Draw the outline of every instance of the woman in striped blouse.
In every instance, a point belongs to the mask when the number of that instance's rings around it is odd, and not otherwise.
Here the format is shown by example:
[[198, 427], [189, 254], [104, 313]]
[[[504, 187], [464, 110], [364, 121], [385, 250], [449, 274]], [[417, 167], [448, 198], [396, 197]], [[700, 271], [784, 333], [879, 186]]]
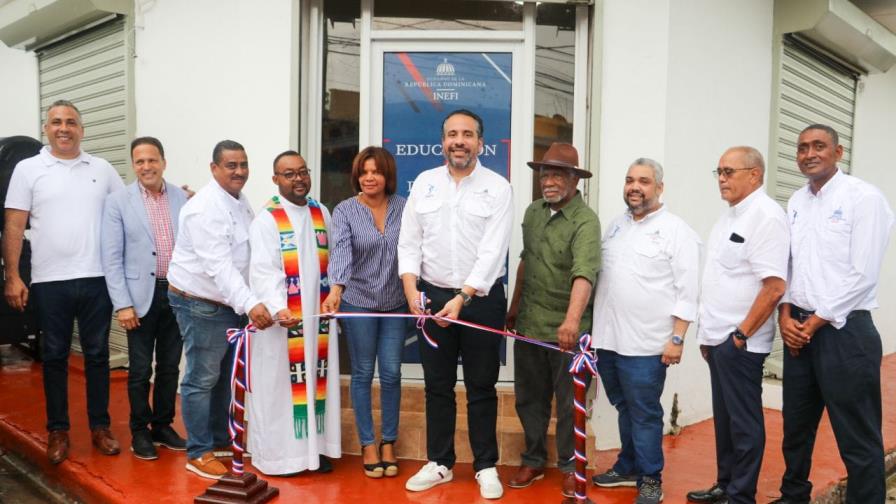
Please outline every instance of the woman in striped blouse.
[[[397, 183], [395, 161], [391, 154], [383, 148], [370, 146], [362, 150], [352, 161], [351, 184], [358, 194], [337, 204], [332, 214], [331, 252], [329, 270], [331, 290], [322, 307], [323, 311], [405, 313], [407, 306], [397, 268], [397, 245], [402, 213], [406, 200], [395, 193]], [[340, 321], [347, 338], [351, 362], [351, 397], [362, 452], [365, 474], [370, 477], [397, 476], [398, 469], [394, 446], [398, 433], [400, 399], [401, 361], [407, 327], [407, 318], [347, 318]], [[376, 447], [371, 408], [371, 384], [377, 359], [379, 364], [382, 428], [381, 444]]]

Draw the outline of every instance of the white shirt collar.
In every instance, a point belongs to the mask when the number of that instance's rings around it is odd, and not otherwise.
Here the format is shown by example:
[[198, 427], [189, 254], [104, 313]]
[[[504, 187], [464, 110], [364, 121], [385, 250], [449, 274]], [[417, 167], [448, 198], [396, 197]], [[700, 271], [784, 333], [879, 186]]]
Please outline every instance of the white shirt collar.
[[225, 201], [234, 208], [238, 208], [245, 203], [245, 198], [242, 192], [240, 192], [239, 197], [235, 198], [227, 191], [212, 177], [211, 183], [212, 189], [219, 198]]
[[630, 209], [625, 213], [630, 222], [639, 224], [648, 222], [648, 221], [656, 218], [665, 212], [666, 206], [664, 203], [661, 203], [660, 207], [653, 211], [647, 214], [644, 218], [639, 221], [634, 219]]
[[812, 192], [811, 185], [807, 183], [808, 192], [810, 196], [819, 197], [823, 197], [835, 191], [842, 183], [845, 179], [840, 169], [838, 167], [837, 170], [833, 176], [821, 187], [817, 193]]
[[[477, 158], [476, 164], [470, 174], [461, 179], [461, 181], [468, 179], [474, 180], [484, 167], [482, 165], [479, 159]], [[446, 162], [442, 167], [444, 170], [444, 175], [449, 181], [453, 182], [453, 178], [449, 169], [446, 160]]]
[[734, 217], [742, 215], [749, 209], [759, 196], [759, 195], [765, 191], [764, 185], [761, 185], [737, 204], [729, 208], [729, 213]]
[[57, 163], [71, 164], [74, 161], [87, 163], [89, 164], [92, 156], [83, 150], [81, 150], [78, 157], [73, 159], [63, 159], [53, 156], [49, 146], [44, 146], [40, 152], [41, 159], [46, 166], [51, 166]]

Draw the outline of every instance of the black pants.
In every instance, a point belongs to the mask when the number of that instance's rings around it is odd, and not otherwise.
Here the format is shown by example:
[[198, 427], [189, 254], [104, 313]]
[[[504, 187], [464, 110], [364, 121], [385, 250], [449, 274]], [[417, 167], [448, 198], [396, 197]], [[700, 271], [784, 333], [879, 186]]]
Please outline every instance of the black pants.
[[710, 348], [708, 360], [710, 371], [715, 434], [716, 440], [717, 480], [728, 496], [731, 503], [742, 504], [754, 504], [757, 485], [765, 444], [764, 416], [762, 406], [762, 376], [763, 362], [768, 354], [751, 352], [739, 349], [734, 345], [733, 338], [729, 337], [724, 343]]
[[109, 334], [112, 312], [112, 306], [103, 276], [59, 281], [34, 283], [30, 288], [42, 334], [43, 379], [46, 401], [47, 427], [49, 431], [61, 430], [66, 431], [70, 428], [68, 409], [68, 359], [70, 352], [74, 320], [78, 321], [79, 335], [85, 363], [88, 421], [91, 429], [110, 426], [110, 419], [108, 411], [109, 397]]
[[[425, 385], [427, 434], [427, 458], [451, 469], [455, 462], [454, 440], [456, 416], [455, 387], [457, 380], [458, 357], [461, 357], [467, 397], [467, 411], [469, 439], [474, 459], [473, 466], [475, 471], [495, 466], [499, 456], [496, 437], [497, 403], [496, 385], [500, 364], [500, 336], [453, 324], [443, 329], [429, 319], [425, 325], [425, 331], [438, 343], [439, 349], [432, 348], [420, 337], [420, 349]], [[460, 314], [461, 319], [494, 328], [503, 328], [506, 310], [506, 298], [502, 283], [496, 283], [486, 297], [474, 297], [470, 305], [463, 308]], [[453, 290], [438, 288], [421, 280], [420, 288], [431, 301], [430, 307], [433, 313], [441, 310], [445, 303], [455, 296]]]
[[[575, 446], [573, 402], [574, 394], [573, 376], [568, 370], [573, 357], [569, 354], [518, 341], [514, 345], [516, 411], [523, 427], [525, 439], [525, 451], [521, 454], [522, 464], [535, 468], [543, 468], [548, 456], [546, 443], [548, 426], [550, 422], [552, 400], [556, 395], [556, 429], [557, 465], [562, 473], [575, 471], [574, 450]], [[586, 375], [586, 383], [590, 383], [591, 375]]]
[[[783, 410], [784, 434], [782, 446], [786, 467], [781, 486], [783, 496], [796, 501], [809, 501], [812, 486], [809, 476], [816, 433], [823, 410], [827, 408], [833, 430], [848, 476], [847, 503], [880, 504], [885, 501], [885, 475], [881, 423], [881, 395], [880, 372], [882, 348], [879, 334], [868, 311], [855, 311], [849, 317], [845, 325], [839, 330], [830, 325], [823, 326], [814, 335], [810, 343], [802, 348], [796, 358], [784, 351]], [[790, 314], [796, 319], [807, 312], [793, 306]]]
[[[128, 377], [128, 397], [130, 405], [130, 428], [132, 432], [145, 431], [149, 425], [155, 428], [168, 426], [173, 422], [180, 360], [183, 347], [183, 341], [173, 312], [169, 304], [167, 293], [167, 282], [157, 282], [149, 311], [140, 320], [140, 326], [127, 332], [128, 340], [129, 370]], [[152, 388], [152, 408], [149, 403], [150, 387], [150, 379], [153, 374], [152, 365], [155, 352], [155, 378]]]

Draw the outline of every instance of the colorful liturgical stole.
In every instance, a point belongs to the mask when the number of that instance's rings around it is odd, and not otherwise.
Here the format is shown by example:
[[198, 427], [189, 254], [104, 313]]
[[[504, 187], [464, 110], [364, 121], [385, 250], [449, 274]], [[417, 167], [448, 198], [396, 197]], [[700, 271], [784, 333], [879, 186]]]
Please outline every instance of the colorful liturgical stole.
[[[296, 439], [302, 439], [308, 435], [308, 404], [307, 369], [304, 350], [305, 342], [302, 315], [302, 304], [300, 266], [296, 234], [278, 196], [274, 196], [266, 205], [266, 209], [270, 212], [276, 223], [280, 238], [280, 247], [286, 279], [287, 293], [287, 306], [294, 318], [301, 320], [298, 325], [287, 330], [290, 373], [292, 378], [292, 388], [294, 427]], [[318, 434], [323, 433], [324, 423], [327, 385], [329, 324], [329, 320], [317, 319], [319, 325], [317, 343], [317, 385], [313, 404]], [[327, 276], [328, 258], [328, 237], [322, 210], [318, 202], [313, 199], [307, 198], [316, 242], [320, 268], [320, 276], [319, 303], [323, 303], [329, 292], [329, 285]]]

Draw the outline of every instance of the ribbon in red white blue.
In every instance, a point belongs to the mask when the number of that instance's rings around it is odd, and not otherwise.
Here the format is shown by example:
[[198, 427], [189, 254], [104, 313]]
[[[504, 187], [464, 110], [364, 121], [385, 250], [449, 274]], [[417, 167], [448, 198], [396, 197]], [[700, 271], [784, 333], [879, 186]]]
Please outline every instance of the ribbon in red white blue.
[[[234, 356], [231, 373], [231, 391], [230, 412], [228, 424], [228, 430], [232, 440], [232, 446], [235, 453], [245, 453], [245, 447], [240, 444], [238, 433], [246, 431], [244, 426], [236, 421], [236, 410], [242, 411], [245, 415], [245, 405], [238, 400], [236, 394], [237, 386], [244, 391], [251, 392], [250, 378], [251, 374], [251, 337], [257, 330], [251, 322], [242, 329], [234, 328], [227, 330], [227, 342], [234, 347]], [[237, 475], [243, 474], [244, 469], [241, 457], [234, 457], [232, 464], [232, 472]], [[240, 373], [241, 368], [244, 372]]]

